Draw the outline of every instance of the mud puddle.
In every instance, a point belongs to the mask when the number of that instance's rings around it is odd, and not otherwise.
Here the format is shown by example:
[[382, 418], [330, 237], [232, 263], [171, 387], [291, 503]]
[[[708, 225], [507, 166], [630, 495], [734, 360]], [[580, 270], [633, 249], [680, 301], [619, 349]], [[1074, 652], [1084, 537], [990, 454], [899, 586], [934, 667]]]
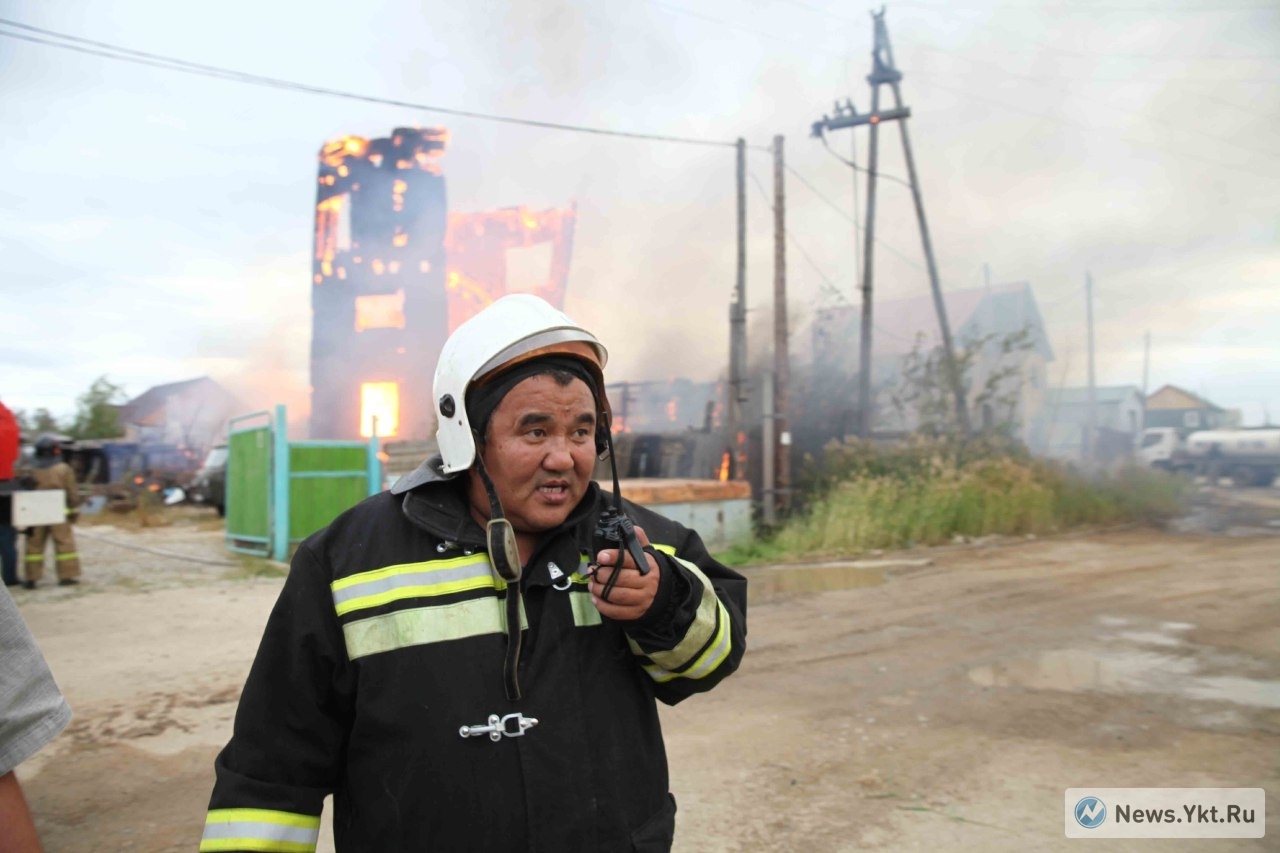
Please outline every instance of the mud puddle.
[[748, 570], [748, 593], [750, 602], [759, 602], [791, 595], [824, 592], [880, 585], [886, 581], [886, 568], [857, 565], [822, 564], [810, 566], [797, 565], [779, 566]]
[[1012, 659], [969, 669], [969, 680], [985, 687], [1017, 687], [1035, 690], [1159, 693], [1192, 699], [1225, 702], [1261, 709], [1280, 709], [1280, 680], [1255, 678], [1238, 675], [1237, 670], [1256, 668], [1258, 662], [1248, 658], [1224, 656], [1209, 648], [1187, 643], [1182, 635], [1196, 626], [1186, 623], [1163, 623], [1153, 628], [1129, 626], [1126, 619], [1104, 617], [1100, 622], [1110, 630], [1099, 636], [1100, 645], [1050, 650], [1031, 657]]

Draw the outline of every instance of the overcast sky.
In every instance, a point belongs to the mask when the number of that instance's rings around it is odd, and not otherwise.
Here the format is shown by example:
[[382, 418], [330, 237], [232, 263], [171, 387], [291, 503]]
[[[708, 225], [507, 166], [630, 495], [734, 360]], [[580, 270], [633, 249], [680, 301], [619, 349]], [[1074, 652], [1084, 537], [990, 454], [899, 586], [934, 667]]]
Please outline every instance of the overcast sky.
[[[503, 124], [203, 77], [77, 53], [0, 34], [0, 395], [9, 407], [71, 414], [77, 396], [104, 373], [133, 396], [156, 384], [211, 374], [258, 407], [287, 402], [296, 418], [307, 409], [311, 245], [317, 150], [341, 135], [385, 136], [397, 125], [444, 125], [452, 132], [443, 164], [452, 211], [578, 205], [579, 219], [566, 308], [611, 347], [610, 379], [716, 378], [725, 372], [735, 253], [733, 150]], [[1085, 276], [1093, 273], [1098, 384], [1142, 384], [1144, 333], [1150, 332], [1149, 388], [1170, 382], [1242, 411], [1247, 424], [1280, 417], [1280, 4], [1273, 0], [1013, 0], [888, 3], [888, 26], [910, 118], [909, 128], [944, 290], [1028, 281], [1045, 316], [1056, 357], [1048, 372], [1054, 386], [1086, 382]], [[868, 109], [872, 29], [867, 7], [822, 0], [479, 0], [468, 2], [233, 0], [204, 4], [132, 0], [0, 0], [0, 18], [140, 51], [353, 93], [533, 120], [765, 147], [777, 133], [786, 138], [789, 295], [791, 330], [802, 341], [816, 308], [858, 303], [851, 171], [808, 132], [837, 97]], [[876, 288], [885, 300], [928, 293], [928, 282], [908, 190], [882, 180], [877, 213]], [[753, 351], [766, 352], [773, 290], [770, 156], [754, 150], [748, 161], [749, 298]], [[831, 148], [866, 165], [867, 128], [830, 134]], [[905, 178], [897, 128], [882, 131], [880, 172]], [[46, 37], [0, 24], [0, 32]]]

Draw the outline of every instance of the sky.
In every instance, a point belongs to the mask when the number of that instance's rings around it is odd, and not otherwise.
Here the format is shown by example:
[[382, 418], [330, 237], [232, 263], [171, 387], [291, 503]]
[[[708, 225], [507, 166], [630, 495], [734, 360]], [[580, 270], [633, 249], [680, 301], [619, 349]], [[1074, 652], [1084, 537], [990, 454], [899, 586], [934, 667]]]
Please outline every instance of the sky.
[[[610, 381], [724, 376], [736, 258], [734, 139], [747, 140], [749, 346], [757, 358], [769, 358], [774, 294], [771, 142], [785, 137], [788, 327], [799, 359], [816, 310], [857, 304], [866, 185], [842, 160], [867, 164], [868, 129], [831, 131], [824, 146], [809, 130], [839, 100], [870, 108], [871, 8], [820, 0], [476, 0], [463, 4], [400, 0], [174, 3], [155, 0], [0, 0], [0, 19], [106, 44], [357, 95], [535, 121], [725, 144], [693, 145], [487, 121], [132, 64], [12, 37], [50, 37], [0, 22], [0, 402], [65, 417], [99, 375], [137, 396], [153, 385], [209, 374], [256, 408], [286, 403], [295, 417], [309, 407], [310, 264], [317, 153], [324, 141], [346, 135], [387, 136], [395, 126], [447, 126], [452, 137], [442, 162], [451, 211], [578, 206], [578, 223], [565, 309], [610, 347]], [[1280, 420], [1280, 157], [1280, 4], [1270, 0], [953, 0], [888, 4], [884, 8], [942, 289], [1030, 282], [1054, 347], [1049, 384], [1075, 386], [1087, 382], [1086, 276], [1093, 279], [1097, 384], [1174, 384], [1241, 412], [1247, 425]], [[874, 262], [875, 302], [919, 296], [930, 289], [910, 194], [898, 128], [885, 124], [880, 133]]]

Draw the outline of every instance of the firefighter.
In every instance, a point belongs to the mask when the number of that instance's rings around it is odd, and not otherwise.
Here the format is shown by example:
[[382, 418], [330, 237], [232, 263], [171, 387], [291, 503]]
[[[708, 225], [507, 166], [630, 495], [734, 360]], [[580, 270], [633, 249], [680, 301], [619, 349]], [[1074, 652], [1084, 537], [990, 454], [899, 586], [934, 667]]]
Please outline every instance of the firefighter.
[[502, 298], [459, 327], [444, 344], [433, 383], [439, 453], [385, 491], [347, 511], [299, 546], [241, 696], [232, 737], [215, 762], [216, 779], [200, 849], [204, 851], [316, 850], [323, 799], [332, 793], [336, 851], [667, 851], [672, 845], [676, 812], [656, 702], [672, 704], [713, 687], [737, 668], [745, 647], [746, 580], [711, 557], [696, 532], [622, 499], [620, 508], [635, 526], [627, 548], [595, 547], [597, 529], [626, 529], [614, 514], [615, 498], [592, 481], [594, 463], [609, 448], [609, 409], [603, 378], [606, 350], [595, 337], [536, 296], [517, 294]]
[[18, 586], [19, 582], [17, 571], [16, 532], [11, 522], [11, 494], [15, 487], [14, 468], [20, 453], [20, 430], [15, 415], [0, 401], [0, 573], [6, 587]]
[[53, 434], [43, 434], [37, 438], [34, 447], [34, 464], [30, 474], [38, 490], [64, 490], [67, 522], [51, 525], [36, 526], [28, 529], [23, 565], [25, 576], [22, 586], [26, 589], [35, 589], [43, 575], [46, 544], [51, 538], [54, 544], [56, 574], [61, 587], [80, 583], [81, 569], [72, 526], [78, 519], [78, 510], [81, 500], [74, 471], [61, 457], [61, 439]]

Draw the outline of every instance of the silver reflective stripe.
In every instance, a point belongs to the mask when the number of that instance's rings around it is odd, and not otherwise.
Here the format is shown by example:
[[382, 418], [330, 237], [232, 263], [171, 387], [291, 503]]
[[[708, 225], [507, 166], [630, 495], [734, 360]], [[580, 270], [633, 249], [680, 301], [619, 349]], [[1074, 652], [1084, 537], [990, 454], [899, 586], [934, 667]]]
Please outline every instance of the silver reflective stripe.
[[487, 556], [482, 553], [465, 557], [391, 566], [339, 579], [330, 584], [336, 611], [339, 616], [356, 610], [369, 608], [408, 598], [436, 596], [483, 588], [505, 588], [505, 584], [493, 575]]
[[314, 853], [319, 837], [320, 818], [316, 816], [260, 809], [221, 809], [209, 811], [199, 849], [203, 853], [216, 853], [220, 851], [265, 851], [269, 853]]
[[[506, 630], [505, 603], [496, 596], [486, 597], [442, 605], [403, 610], [351, 622], [344, 625], [343, 630], [349, 658], [353, 660], [364, 656], [403, 648], [488, 634], [504, 634]], [[527, 618], [521, 601], [520, 620], [522, 630], [527, 628]]]
[[[648, 657], [653, 663], [643, 667], [654, 681], [663, 682], [679, 677], [696, 679], [701, 678], [713, 671], [728, 658], [732, 645], [729, 614], [717, 597], [709, 580], [695, 564], [672, 555], [675, 560], [697, 577], [704, 589], [695, 619], [681, 642], [672, 650], [646, 653], [628, 636], [628, 642], [634, 654]], [[689, 663], [692, 655], [699, 655], [684, 672], [675, 672]], [[698, 654], [705, 644], [707, 648]], [[659, 547], [666, 553], [666, 547]]]

